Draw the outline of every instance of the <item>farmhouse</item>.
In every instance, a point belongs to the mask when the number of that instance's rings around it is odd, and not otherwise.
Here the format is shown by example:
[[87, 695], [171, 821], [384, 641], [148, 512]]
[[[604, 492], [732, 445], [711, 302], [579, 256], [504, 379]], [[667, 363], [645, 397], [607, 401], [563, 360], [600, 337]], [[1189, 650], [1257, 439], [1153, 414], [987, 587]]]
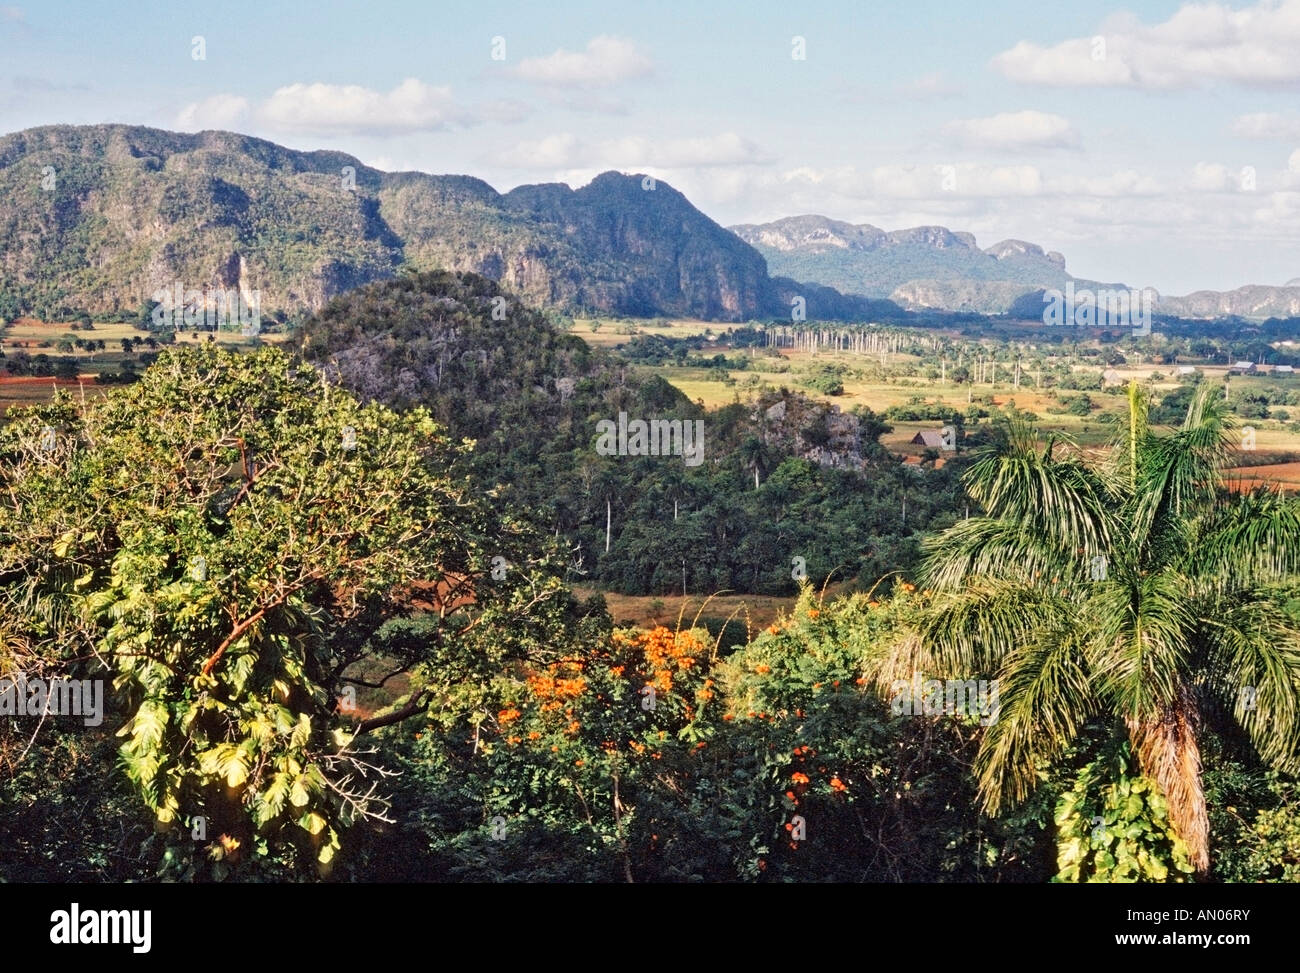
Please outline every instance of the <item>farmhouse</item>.
[[944, 433], [940, 431], [925, 430], [917, 433], [910, 441], [911, 444], [941, 449], [945, 447], [945, 440]]

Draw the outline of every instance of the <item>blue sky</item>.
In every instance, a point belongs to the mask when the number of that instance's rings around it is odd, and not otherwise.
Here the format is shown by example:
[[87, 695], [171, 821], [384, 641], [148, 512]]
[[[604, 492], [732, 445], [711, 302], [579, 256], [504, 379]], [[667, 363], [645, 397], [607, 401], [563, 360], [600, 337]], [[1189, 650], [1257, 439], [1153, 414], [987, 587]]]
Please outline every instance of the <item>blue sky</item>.
[[1223, 4], [1156, 2], [1053, 4], [992, 0], [962, 11], [947, 2], [699, 3], [386, 3], [346, 4], [21, 2], [0, 6], [0, 132], [53, 123], [123, 122], [186, 130], [230, 128], [298, 148], [336, 148], [381, 168], [474, 174], [502, 190], [527, 182], [583, 183], [605, 169], [650, 173], [684, 191], [701, 210], [725, 225], [810, 213], [892, 229], [935, 223], [974, 233], [982, 246], [1017, 237], [1063, 253], [1073, 274], [1178, 293], [1300, 278], [1300, 0]]

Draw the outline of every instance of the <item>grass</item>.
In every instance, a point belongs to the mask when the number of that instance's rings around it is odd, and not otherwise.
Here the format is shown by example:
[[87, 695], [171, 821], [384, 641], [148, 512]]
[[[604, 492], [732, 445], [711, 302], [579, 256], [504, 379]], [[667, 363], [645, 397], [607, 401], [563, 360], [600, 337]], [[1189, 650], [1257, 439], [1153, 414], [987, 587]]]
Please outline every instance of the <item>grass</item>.
[[[714, 620], [720, 623], [732, 617], [742, 625], [748, 624], [753, 635], [774, 622], [781, 610], [789, 611], [795, 603], [795, 597], [736, 594], [719, 594], [706, 601], [706, 596], [634, 596], [602, 592], [611, 616], [617, 625], [645, 628], [662, 625], [675, 629], [680, 615], [682, 628], [688, 628], [702, 607], [701, 621]], [[596, 589], [574, 587], [575, 596], [585, 599], [594, 594]]]
[[[699, 335], [711, 329], [715, 335], [725, 333], [727, 329], [741, 325], [705, 321], [693, 319], [664, 319], [664, 326], [656, 326], [643, 321], [635, 321], [613, 318], [580, 319], [576, 319], [571, 333], [581, 336], [589, 345], [610, 348], [625, 343], [637, 335], [658, 335], [663, 337], [682, 338]], [[596, 331], [591, 330], [594, 323], [599, 326]]]
[[[1151, 386], [1158, 396], [1178, 388], [1177, 366], [1134, 363], [1109, 367], [1098, 360], [1074, 365], [1074, 372], [1095, 375], [1114, 368], [1113, 390], [1061, 391], [1038, 388], [1032, 369], [1022, 370], [1020, 388], [1015, 388], [1005, 362], [998, 368], [996, 383], [962, 384], [903, 373], [923, 364], [916, 356], [892, 353], [884, 359], [841, 352], [783, 348], [776, 358], [762, 353], [751, 354], [751, 368], [724, 373], [716, 369], [673, 365], [639, 366], [643, 371], [654, 373], [709, 410], [748, 400], [764, 392], [786, 387], [849, 411], [859, 405], [880, 413], [918, 397], [963, 411], [971, 404], [989, 405], [978, 400], [991, 395], [993, 406], [1002, 409], [1012, 406], [1037, 415], [1040, 430], [1067, 435], [1085, 448], [1096, 448], [1109, 443], [1128, 415], [1126, 397], [1121, 393], [1132, 379]], [[642, 323], [603, 319], [597, 333], [590, 332], [591, 320], [578, 321], [573, 331], [591, 344], [612, 348], [636, 334], [658, 334], [674, 337], [699, 336], [711, 327], [723, 340], [705, 347], [699, 354], [739, 353], [725, 345], [726, 325], [683, 319], [668, 320], [666, 327], [648, 327]], [[1255, 429], [1257, 451], [1266, 454], [1300, 452], [1300, 435], [1278, 420], [1240, 420]], [[886, 447], [905, 456], [923, 451], [909, 442], [918, 431], [938, 429], [940, 423], [890, 420], [895, 429], [880, 439]], [[842, 394], [832, 396], [812, 390], [804, 383], [814, 370], [831, 363], [845, 367]], [[1280, 385], [1300, 389], [1299, 375], [1287, 378], [1268, 376], [1232, 376], [1231, 389], [1248, 391]], [[1064, 411], [1065, 400], [1086, 393], [1095, 407], [1088, 416], [1078, 416]], [[1228, 373], [1228, 365], [1196, 365], [1207, 381], [1222, 382]], [[1300, 406], [1293, 412], [1300, 419]]]

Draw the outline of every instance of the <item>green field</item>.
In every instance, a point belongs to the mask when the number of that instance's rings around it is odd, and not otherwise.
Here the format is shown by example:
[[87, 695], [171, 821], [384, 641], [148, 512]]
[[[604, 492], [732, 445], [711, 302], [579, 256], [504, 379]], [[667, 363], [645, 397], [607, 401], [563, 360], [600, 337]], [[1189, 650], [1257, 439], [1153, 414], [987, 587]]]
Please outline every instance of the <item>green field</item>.
[[[1133, 362], [1112, 365], [1081, 354], [1053, 353], [1013, 339], [965, 343], [965, 350], [998, 359], [996, 380], [958, 382], [938, 374], [939, 357], [893, 352], [883, 357], [839, 351], [792, 349], [732, 349], [725, 337], [728, 325], [677, 319], [662, 327], [638, 326], [627, 321], [604, 320], [595, 334], [586, 320], [573, 329], [590, 344], [616, 350], [634, 336], [655, 335], [672, 338], [707, 337], [697, 355], [707, 358], [722, 353], [732, 362], [745, 357], [748, 367], [724, 369], [674, 364], [637, 366], [665, 379], [691, 399], [710, 409], [754, 398], [763, 392], [783, 388], [797, 390], [847, 411], [860, 406], [881, 413], [919, 399], [963, 410], [976, 405], [991, 411], [1014, 409], [1031, 413], [1041, 430], [1064, 433], [1086, 448], [1108, 443], [1127, 412], [1126, 388], [1132, 380], [1143, 384], [1158, 398], [1180, 388], [1178, 365]], [[1255, 451], [1270, 456], [1300, 452], [1300, 423], [1274, 418], [1240, 419], [1255, 430]], [[1300, 375], [1233, 375], [1228, 379], [1233, 392], [1248, 393], [1278, 390], [1300, 394]], [[882, 437], [883, 444], [903, 454], [923, 451], [909, 442], [918, 431], [938, 428], [938, 422], [890, 419], [894, 431]], [[831, 395], [817, 390], [808, 383], [813, 374], [827, 366], [842, 368], [842, 391]], [[1105, 388], [1083, 391], [1058, 388], [1061, 370], [1095, 379], [1110, 371]], [[1206, 382], [1223, 382], [1229, 366], [1179, 357], [1179, 363], [1194, 366]], [[1087, 416], [1067, 412], [1069, 403], [1084, 393], [1092, 404]], [[1011, 364], [1016, 349], [1026, 353], [1018, 387], [1013, 380]], [[957, 363], [951, 357], [944, 362], [946, 372]], [[961, 342], [953, 335], [946, 335], [955, 345]], [[1300, 420], [1300, 405], [1291, 412]]]

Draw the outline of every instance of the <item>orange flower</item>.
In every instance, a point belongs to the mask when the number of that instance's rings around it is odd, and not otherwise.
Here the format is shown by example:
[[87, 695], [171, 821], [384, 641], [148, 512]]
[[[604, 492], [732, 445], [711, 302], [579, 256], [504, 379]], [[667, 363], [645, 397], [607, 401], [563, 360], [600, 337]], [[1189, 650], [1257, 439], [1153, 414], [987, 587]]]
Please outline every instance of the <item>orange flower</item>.
[[805, 784], [809, 783], [809, 777], [801, 772], [796, 772], [791, 775], [791, 780], [797, 784]]
[[755, 667], [755, 671], [760, 674], [770, 672], [770, 667], [765, 664], [760, 664]]
[[528, 739], [533, 740], [539, 739], [541, 735], [539, 731], [530, 731], [528, 734]]
[[518, 718], [521, 714], [519, 710], [514, 708], [500, 710], [498, 714], [498, 719], [501, 724], [507, 724]]
[[509, 736], [508, 739], [508, 743], [512, 745], [520, 743], [522, 738], [515, 736]]
[[791, 790], [784, 793], [786, 797], [791, 800], [796, 800], [795, 794]]
[[580, 767], [584, 765], [584, 760], [580, 759], [576, 759], [578, 760], [575, 760], [575, 766], [576, 766]]
[[820, 613], [820, 609], [810, 609], [808, 612], [808, 616], [814, 619], [818, 617]]
[[728, 713], [723, 716], [724, 721], [731, 721], [735, 718], [733, 714]]
[[834, 791], [841, 792], [847, 791], [847, 787], [843, 783], [837, 776], [831, 778], [830, 785]]

